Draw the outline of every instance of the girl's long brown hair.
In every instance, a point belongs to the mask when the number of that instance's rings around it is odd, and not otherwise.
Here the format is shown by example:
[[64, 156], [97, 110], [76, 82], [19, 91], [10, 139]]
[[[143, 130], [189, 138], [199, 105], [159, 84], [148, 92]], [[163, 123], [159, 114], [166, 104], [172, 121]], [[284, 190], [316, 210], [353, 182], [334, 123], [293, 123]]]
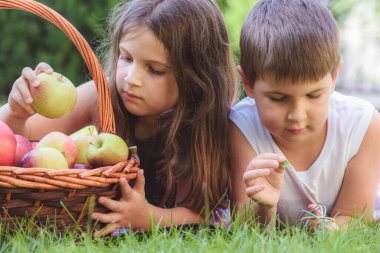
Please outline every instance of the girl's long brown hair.
[[212, 209], [218, 205], [230, 186], [228, 162], [229, 139], [228, 134], [228, 119], [230, 107], [236, 98], [237, 84], [234, 66], [226, 28], [221, 14], [215, 3], [210, 0], [138, 0], [128, 3], [123, 3], [116, 8], [110, 16], [109, 24], [108, 49], [105, 54], [104, 62], [107, 73], [113, 98], [115, 115], [118, 134], [132, 143], [134, 134], [134, 117], [127, 112], [116, 89], [115, 81], [117, 60], [119, 53], [119, 41], [134, 27], [146, 27], [152, 30], [155, 35], [163, 44], [167, 50], [178, 86], [179, 98], [175, 107], [161, 115], [159, 124], [160, 128], [160, 133], [164, 138], [164, 145], [162, 149], [164, 160], [162, 164], [167, 180], [167, 188], [164, 201], [168, 200], [177, 183], [187, 181], [190, 186], [188, 193], [181, 203], [196, 211], [201, 212], [205, 204], [203, 189], [206, 191], [208, 203]]

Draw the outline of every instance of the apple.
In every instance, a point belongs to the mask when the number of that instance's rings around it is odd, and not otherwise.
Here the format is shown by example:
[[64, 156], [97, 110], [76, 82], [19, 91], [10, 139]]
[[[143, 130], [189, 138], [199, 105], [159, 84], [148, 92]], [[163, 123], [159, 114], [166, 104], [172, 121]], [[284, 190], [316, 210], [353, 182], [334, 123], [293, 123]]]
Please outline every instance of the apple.
[[33, 149], [37, 147], [38, 143], [38, 141], [31, 141], [32, 147]]
[[101, 133], [101, 134], [94, 136], [88, 147], [87, 152], [87, 158], [92, 168], [113, 165], [119, 162], [126, 161], [128, 158], [129, 151], [127, 145], [122, 138], [116, 135], [108, 133]]
[[66, 159], [63, 155], [62, 153], [55, 149], [50, 147], [38, 147], [30, 151], [22, 158], [20, 163], [21, 167], [26, 168], [39, 167], [43, 168], [58, 169], [66, 169], [68, 168], [68, 164]]
[[31, 89], [31, 93], [33, 100], [31, 105], [34, 110], [39, 114], [44, 116], [48, 118], [58, 118], [63, 116], [67, 114], [72, 111], [76, 103], [77, 99], [77, 92], [75, 87], [69, 79], [62, 75], [56, 72], [49, 74], [44, 72], [37, 75], [37, 77], [40, 82], [39, 86]]
[[63, 133], [59, 132], [51, 132], [43, 137], [37, 144], [37, 148], [42, 147], [49, 147], [54, 148], [61, 152], [66, 159], [69, 167], [70, 167], [74, 166], [77, 155], [77, 149], [76, 145], [72, 139], [70, 137]]
[[72, 138], [76, 137], [77, 136], [88, 135], [93, 136], [98, 134], [98, 133], [97, 129], [95, 125], [88, 125], [75, 132], [70, 135], [68, 135]]
[[14, 165], [18, 166], [19, 165], [21, 160], [26, 153], [33, 149], [32, 143], [25, 137], [21, 135], [17, 135], [17, 134], [15, 135], [17, 146], [16, 144], [15, 158]]
[[89, 163], [87, 157], [87, 150], [90, 143], [93, 138], [93, 136], [89, 135], [76, 135], [73, 137], [71, 137], [76, 145], [77, 149], [77, 156], [75, 162], [77, 164], [82, 164], [89, 165]]
[[76, 169], [91, 169], [91, 166], [87, 164], [74, 164], [73, 168]]
[[5, 122], [1, 121], [0, 122], [0, 166], [10, 166], [14, 165], [15, 155], [17, 143], [16, 142], [16, 138], [13, 131]]

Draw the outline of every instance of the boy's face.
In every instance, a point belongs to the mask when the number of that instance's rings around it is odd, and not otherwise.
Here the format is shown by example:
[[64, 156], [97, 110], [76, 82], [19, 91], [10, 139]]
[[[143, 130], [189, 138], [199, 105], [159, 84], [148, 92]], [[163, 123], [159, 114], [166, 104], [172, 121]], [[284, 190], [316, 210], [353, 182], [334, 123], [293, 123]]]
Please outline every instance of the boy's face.
[[263, 80], [257, 80], [252, 87], [245, 86], [248, 95], [255, 99], [259, 115], [264, 125], [269, 131], [277, 143], [284, 143], [301, 142], [306, 140], [312, 136], [318, 138], [320, 134], [324, 134], [324, 130], [326, 125], [328, 113], [328, 106], [329, 96], [335, 88], [335, 82], [330, 73], [318, 81], [298, 84], [286, 83], [276, 83], [275, 78], [267, 77]]

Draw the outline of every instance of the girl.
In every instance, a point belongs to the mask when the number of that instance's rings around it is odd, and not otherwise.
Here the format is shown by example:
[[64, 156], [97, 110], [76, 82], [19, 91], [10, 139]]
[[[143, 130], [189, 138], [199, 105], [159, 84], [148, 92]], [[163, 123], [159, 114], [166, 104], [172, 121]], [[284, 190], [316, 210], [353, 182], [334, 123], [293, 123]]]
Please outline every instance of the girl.
[[[220, 203], [229, 185], [226, 155], [228, 151], [228, 115], [230, 106], [235, 98], [236, 86], [233, 63], [226, 29], [221, 13], [212, 0], [138, 0], [128, 3], [122, 3], [114, 10], [109, 21], [109, 34], [104, 61], [111, 91], [117, 128], [117, 134], [121, 136], [131, 145], [137, 145], [143, 171], [138, 174], [133, 190], [125, 181], [121, 180], [122, 196], [120, 202], [101, 197], [98, 201], [112, 211], [108, 214], [94, 213], [93, 218], [112, 225], [101, 233], [108, 233], [119, 227], [127, 227], [139, 230], [146, 230], [150, 227], [151, 218], [162, 226], [187, 223], [197, 223], [203, 221], [205, 201], [213, 208], [224, 207], [225, 203]], [[32, 101], [30, 90], [37, 86], [36, 73], [53, 71], [46, 63], [40, 63], [35, 70], [25, 67], [20, 78], [15, 81], [7, 103], [1, 109], [0, 118], [11, 126], [15, 132], [26, 136], [30, 139], [37, 139], [54, 130], [69, 134], [86, 125], [97, 123], [97, 95], [95, 86], [91, 81], [78, 87], [78, 102], [72, 113], [60, 119], [47, 119], [34, 113], [30, 105]]]
[[[299, 222], [303, 225], [319, 226], [325, 224], [332, 229], [342, 226], [354, 217], [363, 216], [372, 219], [373, 204], [380, 174], [380, 117], [372, 105], [359, 99], [345, 96], [334, 91], [340, 67], [339, 38], [335, 21], [329, 11], [316, 0], [262, 0], [254, 7], [244, 23], [241, 35], [241, 66], [238, 70], [243, 78], [247, 97], [234, 106], [231, 115], [232, 122], [233, 202], [239, 207], [245, 206], [252, 200], [258, 205], [255, 214], [263, 224], [272, 221], [273, 215], [278, 215], [281, 221], [292, 224]], [[306, 208], [309, 216], [316, 218], [296, 220], [299, 213], [302, 218]], [[286, 158], [291, 165], [279, 166]], [[326, 211], [320, 205], [326, 206]]]

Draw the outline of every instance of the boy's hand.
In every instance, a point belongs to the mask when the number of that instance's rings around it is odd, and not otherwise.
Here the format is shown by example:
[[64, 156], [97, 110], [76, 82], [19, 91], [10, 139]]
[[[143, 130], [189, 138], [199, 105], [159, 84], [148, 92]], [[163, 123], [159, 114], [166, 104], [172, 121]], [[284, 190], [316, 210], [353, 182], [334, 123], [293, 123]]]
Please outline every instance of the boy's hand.
[[256, 156], [248, 165], [244, 174], [244, 180], [246, 187], [246, 194], [258, 204], [263, 207], [270, 209], [276, 207], [279, 200], [280, 195], [283, 181], [284, 172], [284, 168], [279, 164], [287, 160], [284, 157], [276, 154], [270, 153], [265, 153]]
[[103, 205], [112, 212], [106, 214], [98, 213], [92, 213], [92, 219], [98, 220], [103, 223], [109, 223], [106, 227], [94, 233], [94, 237], [103, 236], [108, 234], [119, 228], [132, 228], [135, 230], [146, 230], [149, 228], [151, 220], [150, 214], [148, 209], [149, 205], [145, 197], [144, 184], [145, 186], [145, 179], [143, 174], [143, 170], [138, 170], [136, 181], [133, 190], [130, 186], [127, 181], [123, 178], [120, 179], [121, 197], [119, 201], [103, 197], [99, 198], [99, 203]]
[[11, 112], [14, 117], [19, 118], [26, 119], [36, 113], [31, 106], [31, 104], [33, 101], [30, 90], [35, 88], [39, 86], [40, 84], [37, 78], [37, 75], [42, 72], [51, 73], [54, 71], [48, 64], [42, 62], [37, 65], [34, 71], [29, 67], [25, 67], [22, 71], [22, 75], [17, 79], [13, 85], [10, 93], [8, 99], [9, 107]]

